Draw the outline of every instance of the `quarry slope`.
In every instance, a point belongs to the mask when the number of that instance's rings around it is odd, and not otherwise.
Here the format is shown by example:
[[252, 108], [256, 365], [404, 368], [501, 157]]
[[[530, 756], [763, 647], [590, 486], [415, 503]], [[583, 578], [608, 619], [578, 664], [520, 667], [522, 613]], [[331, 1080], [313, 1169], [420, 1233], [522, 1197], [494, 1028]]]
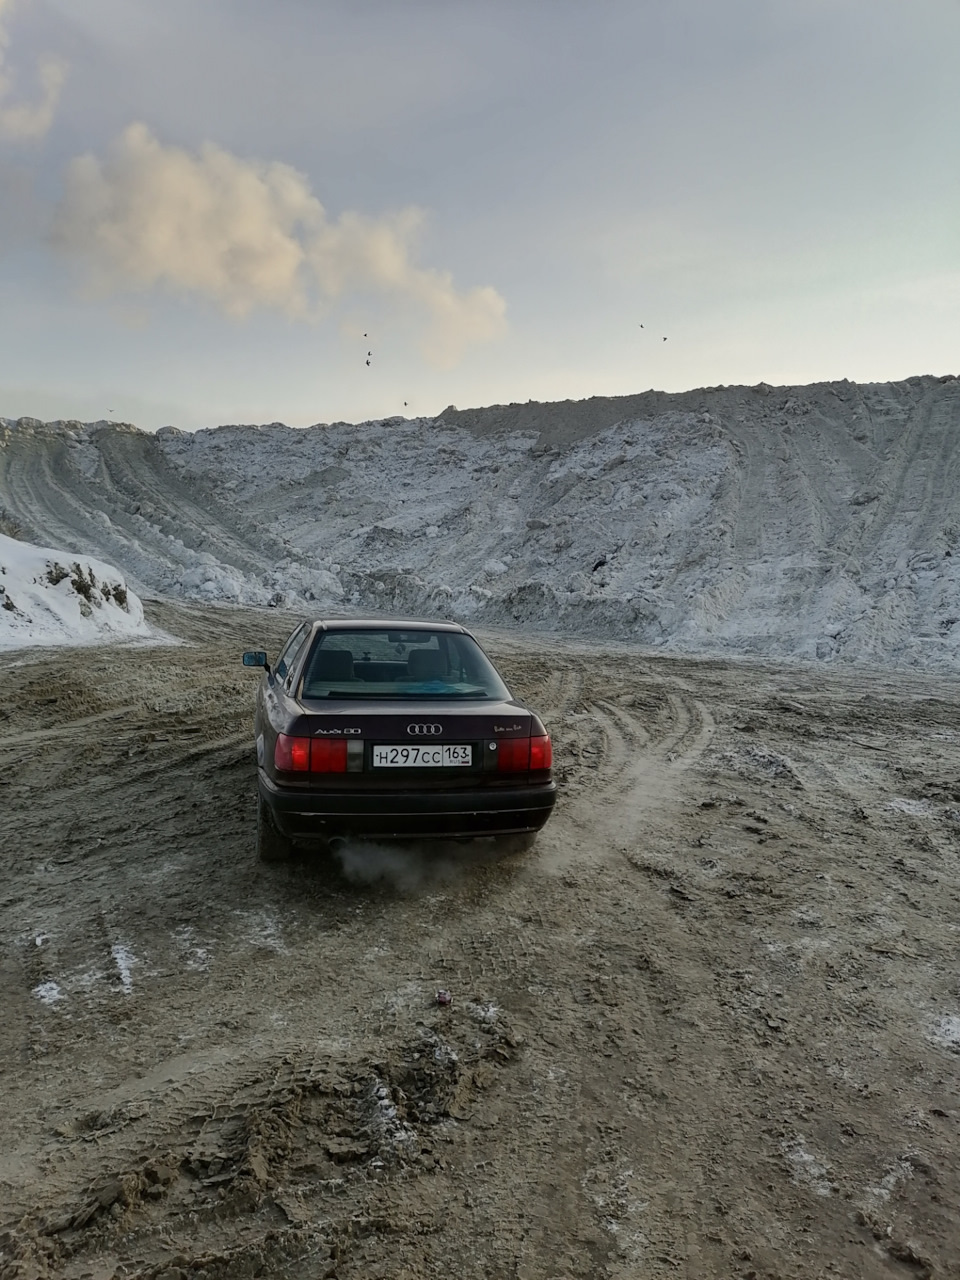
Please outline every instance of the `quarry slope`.
[[720, 387], [689, 392], [447, 411], [435, 418], [313, 426], [223, 426], [189, 435], [168, 427], [153, 435], [125, 425], [0, 420], [0, 508], [33, 540], [93, 554], [118, 565], [139, 592], [176, 598], [318, 609], [398, 611], [454, 616], [475, 625], [521, 627], [631, 641], [678, 651], [928, 665], [954, 664], [960, 642], [960, 494], [957, 441], [960, 424], [960, 383], [954, 378], [915, 377], [899, 383], [859, 385], [848, 381], [799, 387]]

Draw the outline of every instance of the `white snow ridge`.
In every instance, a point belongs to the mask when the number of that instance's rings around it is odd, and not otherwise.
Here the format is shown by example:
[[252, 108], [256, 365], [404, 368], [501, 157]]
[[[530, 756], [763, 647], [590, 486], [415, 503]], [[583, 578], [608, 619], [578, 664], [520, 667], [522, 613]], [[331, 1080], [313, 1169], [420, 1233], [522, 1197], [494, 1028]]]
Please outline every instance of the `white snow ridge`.
[[292, 608], [307, 614], [372, 612], [452, 617], [474, 625], [556, 631], [677, 651], [951, 668], [960, 658], [960, 494], [949, 466], [930, 462], [954, 458], [960, 426], [960, 380], [926, 375], [897, 383], [727, 387], [544, 404], [534, 402], [352, 424], [224, 426], [188, 434], [167, 426], [154, 435], [123, 424], [0, 420], [0, 512], [34, 540], [82, 547], [122, 568], [134, 590], [183, 599]]
[[37, 547], [0, 533], [0, 649], [45, 645], [84, 644], [150, 635], [139, 598], [127, 588], [125, 580], [116, 568], [99, 560], [54, 549]]

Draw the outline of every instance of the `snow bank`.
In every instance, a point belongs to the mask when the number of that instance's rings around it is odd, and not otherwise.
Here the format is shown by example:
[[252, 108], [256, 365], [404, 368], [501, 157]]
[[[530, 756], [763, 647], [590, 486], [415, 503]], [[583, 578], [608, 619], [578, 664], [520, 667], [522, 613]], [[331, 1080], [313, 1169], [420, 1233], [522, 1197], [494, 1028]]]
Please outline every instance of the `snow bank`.
[[127, 588], [124, 578], [115, 568], [94, 558], [32, 545], [0, 534], [0, 649], [45, 645], [89, 644], [150, 635], [139, 598]]
[[434, 418], [326, 424], [295, 430], [282, 424], [223, 426], [189, 434], [167, 427], [152, 435], [125, 424], [0, 420], [0, 506], [35, 540], [83, 546], [122, 568], [135, 589], [191, 600], [289, 608], [307, 613], [393, 612], [450, 617], [478, 626], [554, 631], [686, 652], [957, 668], [960, 654], [960, 491], [954, 479], [960, 439], [960, 380], [928, 376], [887, 384], [824, 383], [803, 387], [724, 387], [550, 404], [518, 404], [463, 411], [450, 408]]

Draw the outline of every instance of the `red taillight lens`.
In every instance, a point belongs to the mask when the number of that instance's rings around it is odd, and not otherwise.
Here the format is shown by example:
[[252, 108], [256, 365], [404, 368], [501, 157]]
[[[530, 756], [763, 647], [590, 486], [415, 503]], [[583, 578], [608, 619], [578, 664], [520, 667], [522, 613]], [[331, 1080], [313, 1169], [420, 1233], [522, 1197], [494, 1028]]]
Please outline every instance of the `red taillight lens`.
[[525, 738], [501, 739], [497, 745], [498, 767], [499, 771], [515, 772], [528, 770], [530, 766], [530, 738]]
[[317, 738], [312, 740], [310, 756], [310, 767], [312, 772], [345, 772], [347, 764], [347, 741], [343, 739], [327, 739]]
[[309, 768], [311, 739], [304, 737], [294, 737], [280, 733], [277, 738], [275, 750], [275, 765], [278, 770], [289, 772], [306, 772]]
[[529, 738], [500, 739], [497, 744], [498, 766], [499, 771], [512, 772], [525, 772], [531, 770], [549, 770], [552, 766], [552, 745], [548, 734]]
[[277, 739], [275, 751], [275, 764], [277, 769], [286, 772], [345, 772], [347, 760], [347, 743], [345, 739], [331, 740], [289, 736], [281, 733]]

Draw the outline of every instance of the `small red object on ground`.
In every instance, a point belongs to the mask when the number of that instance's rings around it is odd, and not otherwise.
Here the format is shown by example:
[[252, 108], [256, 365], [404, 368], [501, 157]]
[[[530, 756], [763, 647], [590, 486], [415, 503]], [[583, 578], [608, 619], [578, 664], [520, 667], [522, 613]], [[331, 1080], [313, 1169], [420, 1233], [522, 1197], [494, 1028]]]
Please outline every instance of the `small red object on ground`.
[[447, 1006], [452, 1003], [452, 996], [450, 992], [446, 990], [438, 990], [436, 996], [436, 1001], [438, 1005]]

